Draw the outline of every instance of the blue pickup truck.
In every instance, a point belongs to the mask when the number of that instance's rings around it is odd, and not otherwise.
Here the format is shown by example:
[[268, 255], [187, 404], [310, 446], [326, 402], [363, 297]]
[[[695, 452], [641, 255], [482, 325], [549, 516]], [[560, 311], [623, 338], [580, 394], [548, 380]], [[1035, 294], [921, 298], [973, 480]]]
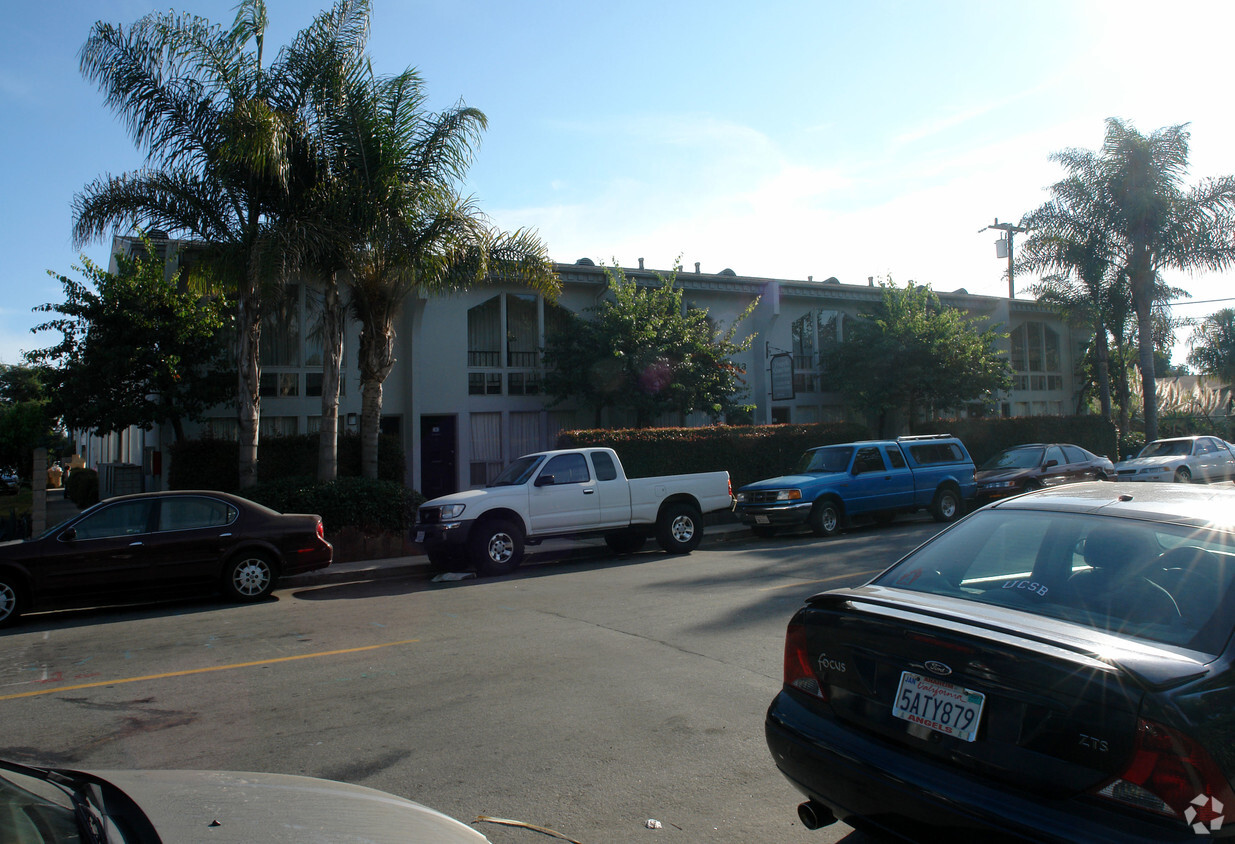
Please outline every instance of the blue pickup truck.
[[881, 522], [893, 519], [896, 514], [928, 508], [937, 521], [950, 522], [962, 516], [966, 502], [976, 495], [975, 465], [960, 439], [949, 435], [928, 435], [820, 446], [804, 452], [793, 474], [764, 480], [741, 487], [737, 494], [736, 515], [760, 537], [772, 536], [779, 528], [808, 525], [816, 536], [831, 536], [855, 516], [870, 516]]

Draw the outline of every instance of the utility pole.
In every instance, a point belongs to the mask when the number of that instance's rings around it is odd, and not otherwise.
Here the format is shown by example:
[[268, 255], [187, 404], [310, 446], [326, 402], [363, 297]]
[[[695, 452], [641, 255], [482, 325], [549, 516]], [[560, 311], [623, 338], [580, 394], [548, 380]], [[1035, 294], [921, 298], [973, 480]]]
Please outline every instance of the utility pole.
[[1015, 298], [1013, 262], [1013, 233], [1024, 233], [1028, 229], [1008, 223], [999, 223], [997, 216], [993, 224], [978, 231], [981, 233], [992, 228], [1005, 232], [1005, 237], [996, 242], [997, 252], [997, 257], [1007, 257], [1008, 267], [1009, 299]]

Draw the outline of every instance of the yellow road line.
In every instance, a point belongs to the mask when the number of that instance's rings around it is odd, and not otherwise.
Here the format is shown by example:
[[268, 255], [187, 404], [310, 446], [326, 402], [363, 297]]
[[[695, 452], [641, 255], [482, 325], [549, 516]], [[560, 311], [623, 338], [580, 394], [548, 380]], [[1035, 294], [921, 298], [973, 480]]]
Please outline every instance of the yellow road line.
[[275, 664], [291, 661], [362, 652], [395, 646], [417, 643], [419, 639], [411, 639], [354, 648], [306, 654], [241, 663], [201, 668], [136, 677], [94, 682], [69, 686], [60, 686], [33, 691], [0, 696], [0, 701], [92, 688], [163, 679], [220, 671]]
[[773, 591], [792, 588], [797, 588], [805, 585], [829, 583], [834, 581], [868, 576], [883, 571], [883, 569], [874, 569], [840, 574], [816, 580], [804, 581], [795, 581], [790, 583], [777, 586], [763, 587], [757, 590], [761, 592], [768, 591]]

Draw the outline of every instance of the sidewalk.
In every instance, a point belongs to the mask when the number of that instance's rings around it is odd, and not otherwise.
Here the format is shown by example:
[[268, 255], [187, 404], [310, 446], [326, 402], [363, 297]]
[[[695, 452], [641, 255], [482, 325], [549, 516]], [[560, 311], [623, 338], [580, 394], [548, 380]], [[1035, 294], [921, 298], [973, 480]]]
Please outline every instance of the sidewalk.
[[[281, 584], [287, 586], [308, 586], [400, 577], [429, 579], [437, 574], [430, 566], [427, 557], [422, 554], [380, 559], [335, 563], [324, 569], [282, 578]], [[596, 556], [607, 556], [612, 554], [602, 538], [576, 540], [547, 540], [543, 544], [526, 549], [525, 557], [534, 561], [575, 558], [583, 559]], [[746, 538], [751, 535], [746, 526], [735, 521], [730, 523], [706, 525], [701, 545], [711, 545]], [[654, 540], [650, 538], [645, 548], [656, 548]]]

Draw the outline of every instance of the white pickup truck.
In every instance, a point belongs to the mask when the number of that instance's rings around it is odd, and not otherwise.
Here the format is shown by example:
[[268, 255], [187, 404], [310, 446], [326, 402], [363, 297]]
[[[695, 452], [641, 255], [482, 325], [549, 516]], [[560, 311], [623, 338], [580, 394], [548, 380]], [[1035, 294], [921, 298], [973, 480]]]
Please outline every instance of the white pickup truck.
[[628, 479], [614, 450], [606, 448], [580, 448], [523, 455], [504, 469], [486, 488], [468, 490], [429, 500], [420, 506], [411, 538], [424, 547], [432, 566], [439, 570], [474, 567], [481, 575], [507, 574], [522, 562], [524, 547], [555, 537], [603, 536], [610, 548], [619, 553], [636, 552], [652, 534], [666, 553], [687, 554], [697, 546], [703, 535], [702, 514], [733, 507], [732, 485], [727, 471]]

